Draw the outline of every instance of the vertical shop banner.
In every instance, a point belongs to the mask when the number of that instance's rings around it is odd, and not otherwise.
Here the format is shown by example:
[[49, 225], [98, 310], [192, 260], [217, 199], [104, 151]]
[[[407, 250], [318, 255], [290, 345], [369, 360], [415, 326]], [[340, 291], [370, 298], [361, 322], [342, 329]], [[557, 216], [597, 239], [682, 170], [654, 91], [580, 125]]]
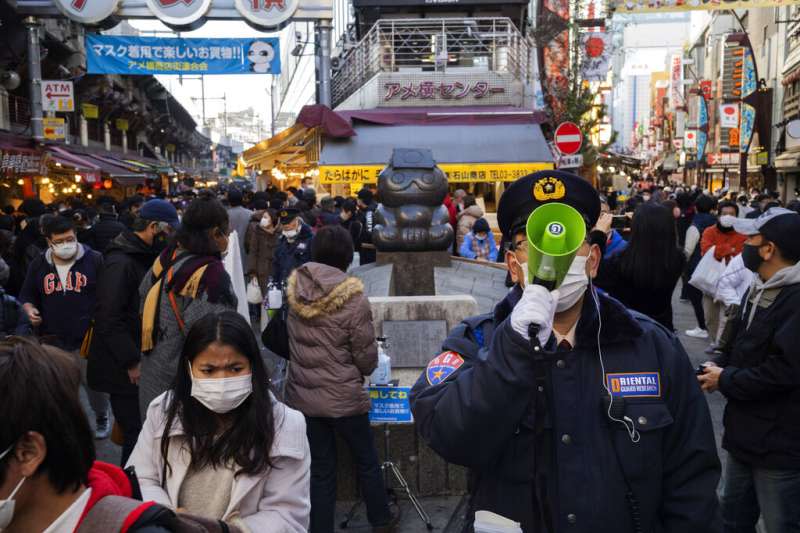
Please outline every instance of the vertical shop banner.
[[88, 70], [89, 74], [117, 74], [140, 75], [173, 74], [280, 74], [279, 40], [275, 38], [252, 38], [232, 39], [200, 38], [168, 38], [87, 34], [85, 39]]
[[585, 33], [581, 37], [581, 50], [583, 57], [581, 68], [581, 74], [583, 79], [587, 81], [605, 81], [609, 69], [611, 54], [611, 37], [608, 33], [602, 32]]
[[684, 101], [683, 96], [683, 79], [682, 56], [679, 54], [675, 54], [671, 56], [670, 65], [670, 107], [674, 110], [682, 106]]
[[564, 109], [565, 98], [569, 83], [568, 78], [570, 50], [569, 32], [570, 6], [569, 0], [542, 0], [538, 5], [537, 29], [540, 33], [541, 42], [545, 44], [540, 48], [542, 56], [542, 71], [541, 75], [547, 102], [556, 118], [560, 119]]

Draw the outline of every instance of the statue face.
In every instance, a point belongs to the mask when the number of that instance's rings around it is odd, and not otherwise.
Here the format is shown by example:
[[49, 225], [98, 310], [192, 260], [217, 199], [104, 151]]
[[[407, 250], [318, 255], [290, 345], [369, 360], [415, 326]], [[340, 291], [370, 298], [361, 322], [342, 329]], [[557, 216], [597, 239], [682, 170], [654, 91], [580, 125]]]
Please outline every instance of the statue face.
[[387, 167], [381, 174], [378, 181], [379, 194], [384, 205], [391, 206], [397, 206], [413, 204], [436, 206], [441, 204], [447, 192], [447, 181], [445, 175], [439, 168], [427, 169], [402, 168], [398, 169]]

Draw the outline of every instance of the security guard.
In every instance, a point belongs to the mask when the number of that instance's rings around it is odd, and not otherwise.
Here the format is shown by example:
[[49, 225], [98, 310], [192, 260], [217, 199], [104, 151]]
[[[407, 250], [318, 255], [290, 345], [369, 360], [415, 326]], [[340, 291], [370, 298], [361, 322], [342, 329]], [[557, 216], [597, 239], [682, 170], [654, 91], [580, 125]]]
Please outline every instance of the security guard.
[[313, 237], [313, 233], [310, 227], [304, 223], [297, 208], [288, 207], [281, 210], [279, 214], [282, 231], [274, 256], [271, 276], [274, 281], [279, 284], [286, 282], [292, 271], [310, 260], [310, 247]]
[[[500, 199], [497, 221], [509, 246], [505, 260], [515, 286], [492, 313], [467, 319], [450, 333], [440, 354], [431, 361], [411, 392], [412, 407], [421, 435], [445, 460], [470, 468], [470, 512], [466, 531], [471, 531], [475, 510], [487, 510], [521, 523], [524, 533], [601, 532], [626, 533], [703, 533], [720, 531], [716, 492], [720, 469], [708, 407], [698, 386], [687, 355], [676, 337], [652, 319], [629, 310], [591, 285], [603, 253], [596, 235], [582, 245], [560, 289], [550, 292], [540, 285], [525, 284], [528, 255], [525, 222], [535, 207], [552, 201], [569, 204], [583, 214], [588, 229], [593, 227], [600, 213], [599, 196], [590, 184], [578, 176], [558, 171], [541, 171], [515, 181]], [[527, 337], [530, 324], [539, 327], [535, 340]]]

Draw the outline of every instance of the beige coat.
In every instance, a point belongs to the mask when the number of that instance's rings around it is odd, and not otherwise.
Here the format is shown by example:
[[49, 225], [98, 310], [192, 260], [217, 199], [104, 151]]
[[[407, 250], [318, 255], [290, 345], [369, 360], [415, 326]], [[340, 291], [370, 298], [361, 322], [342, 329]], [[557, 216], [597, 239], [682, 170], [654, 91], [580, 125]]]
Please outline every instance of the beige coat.
[[[257, 476], [241, 475], [234, 478], [229, 505], [222, 519], [235, 525], [244, 525], [251, 533], [300, 533], [308, 531], [310, 517], [310, 455], [304, 416], [273, 399], [273, 412], [275, 420], [275, 436], [270, 453], [273, 467], [265, 474]], [[171, 430], [168, 458], [172, 470], [162, 489], [163, 462], [160, 447], [166, 420], [166, 392], [155, 398], [149, 407], [144, 425], [127, 465], [135, 467], [145, 501], [154, 501], [175, 510], [182, 484], [191, 464], [190, 454], [181, 445], [182, 428], [179, 421], [175, 421]]]
[[361, 282], [332, 267], [318, 263], [310, 262], [298, 268], [289, 278], [287, 289], [289, 309], [287, 324], [289, 335], [291, 359], [285, 392], [286, 403], [308, 416], [325, 417], [353, 416], [367, 413], [370, 408], [369, 398], [364, 388], [364, 376], [368, 375], [377, 367], [377, 347], [375, 342], [371, 310]]
[[466, 235], [471, 231], [472, 227], [477, 220], [483, 217], [484, 213], [478, 205], [472, 205], [458, 214], [457, 229], [456, 237], [457, 245], [456, 250], [460, 249]]

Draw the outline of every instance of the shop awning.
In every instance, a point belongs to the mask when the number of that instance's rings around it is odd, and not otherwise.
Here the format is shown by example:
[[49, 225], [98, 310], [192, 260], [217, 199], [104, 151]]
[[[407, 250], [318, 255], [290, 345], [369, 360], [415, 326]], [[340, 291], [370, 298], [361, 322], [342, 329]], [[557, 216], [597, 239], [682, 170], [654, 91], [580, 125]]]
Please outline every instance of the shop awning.
[[247, 167], [259, 166], [268, 169], [276, 166], [295, 167], [304, 167], [315, 163], [319, 156], [319, 136], [318, 127], [310, 128], [300, 123], [296, 123], [295, 125], [282, 131], [271, 138], [263, 141], [244, 152], [242, 156]]
[[511, 181], [538, 170], [553, 169], [553, 159], [547, 143], [538, 124], [492, 124], [464, 126], [456, 125], [402, 125], [390, 126], [371, 124], [356, 124], [355, 128], [357, 135], [347, 140], [327, 139], [321, 154], [319, 164], [321, 182], [325, 184], [342, 183], [363, 183], [376, 182], [379, 173], [388, 161], [394, 148], [430, 148], [438, 165], [447, 173], [450, 182], [486, 182]]
[[102, 173], [114, 179], [121, 178], [130, 178], [143, 181], [145, 177], [143, 174], [131, 171], [123, 166], [113, 163], [106, 158], [93, 155], [88, 155], [87, 158], [96, 162]]
[[788, 151], [790, 152], [785, 152], [775, 158], [774, 163], [776, 170], [785, 172], [788, 171], [800, 170], [800, 151]]
[[80, 170], [99, 171], [100, 169], [99, 164], [89, 159], [84, 156], [78, 155], [58, 146], [51, 145], [46, 148], [50, 156], [55, 162], [64, 166], [68, 166]]

